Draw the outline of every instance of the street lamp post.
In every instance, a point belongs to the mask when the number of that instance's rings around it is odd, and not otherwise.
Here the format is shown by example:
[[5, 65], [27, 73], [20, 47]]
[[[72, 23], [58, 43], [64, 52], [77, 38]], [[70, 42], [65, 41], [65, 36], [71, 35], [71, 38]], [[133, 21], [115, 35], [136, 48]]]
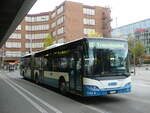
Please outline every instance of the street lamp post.
[[5, 67], [4, 66], [4, 58], [5, 54], [4, 51], [4, 46], [2, 46], [1, 51], [1, 68]]
[[[135, 50], [133, 56], [134, 68], [134, 76], [136, 73], [135, 65], [136, 66], [135, 64], [136, 62], [135, 54]], [[134, 49], [135, 47], [135, 42], [136, 40], [134, 35], [134, 43], [133, 41], [134, 45]]]

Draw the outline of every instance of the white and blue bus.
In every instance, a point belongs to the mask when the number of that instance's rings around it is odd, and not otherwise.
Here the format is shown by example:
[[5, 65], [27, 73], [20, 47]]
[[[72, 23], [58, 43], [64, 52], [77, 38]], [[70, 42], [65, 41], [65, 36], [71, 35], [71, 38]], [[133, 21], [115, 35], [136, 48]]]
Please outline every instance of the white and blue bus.
[[46, 84], [59, 89], [61, 93], [69, 92], [77, 95], [84, 96], [96, 96], [112, 94], [123, 93], [127, 93], [131, 91], [131, 77], [129, 71], [129, 63], [128, 46], [127, 41], [119, 39], [107, 38], [83, 38], [78, 40], [56, 46], [52, 46], [44, 50], [22, 57], [21, 60], [20, 72], [23, 77], [33, 80], [37, 83], [41, 83]]

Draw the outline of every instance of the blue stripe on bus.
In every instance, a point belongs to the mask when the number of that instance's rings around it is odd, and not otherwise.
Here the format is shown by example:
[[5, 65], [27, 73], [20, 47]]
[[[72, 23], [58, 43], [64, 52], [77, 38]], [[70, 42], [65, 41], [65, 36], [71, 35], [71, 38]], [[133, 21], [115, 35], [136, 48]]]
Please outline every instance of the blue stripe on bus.
[[51, 86], [56, 88], [60, 87], [58, 85], [58, 79], [48, 78], [49, 77], [44, 77], [44, 84], [50, 85]]
[[83, 88], [84, 92], [84, 96], [95, 96], [106, 95], [120, 93], [126, 93], [131, 92], [131, 83], [126, 84], [124, 87], [118, 88], [114, 88], [104, 89], [100, 89], [94, 86], [84, 85]]
[[[57, 79], [46, 77], [44, 77], [44, 81], [41, 82], [48, 85], [49, 85], [56, 88], [59, 88], [59, 80]], [[69, 87], [69, 82], [66, 82], [67, 87], [67, 91]]]

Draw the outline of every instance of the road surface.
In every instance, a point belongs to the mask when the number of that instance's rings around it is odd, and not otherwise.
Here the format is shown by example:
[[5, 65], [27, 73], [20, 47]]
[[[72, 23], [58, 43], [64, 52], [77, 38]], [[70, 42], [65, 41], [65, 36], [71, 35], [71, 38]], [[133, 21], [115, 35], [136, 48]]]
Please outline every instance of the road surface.
[[132, 92], [128, 94], [117, 94], [106, 96], [95, 97], [89, 98], [83, 98], [72, 95], [64, 96], [60, 94], [57, 90], [46, 86], [39, 86], [27, 80], [25, 80], [19, 75], [19, 71], [10, 72], [1, 70], [0, 75], [0, 113], [150, 113], [150, 69], [146, 71], [145, 67], [141, 67], [143, 68], [136, 68], [137, 71], [135, 77], [133, 74], [132, 79], [133, 79], [132, 86]]

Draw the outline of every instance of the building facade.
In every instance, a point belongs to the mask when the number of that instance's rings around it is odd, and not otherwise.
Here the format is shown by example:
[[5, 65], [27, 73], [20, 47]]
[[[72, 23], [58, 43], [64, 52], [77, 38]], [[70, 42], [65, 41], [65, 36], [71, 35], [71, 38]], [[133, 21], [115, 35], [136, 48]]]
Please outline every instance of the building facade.
[[145, 46], [145, 51], [148, 56], [150, 56], [150, 28], [140, 28], [142, 29], [138, 29], [134, 31], [134, 36], [136, 40], [140, 40]]
[[43, 13], [37, 14], [27, 15], [22, 22], [18, 26], [15, 31], [9, 38], [5, 44], [2, 49], [3, 54], [2, 54], [4, 58], [2, 59], [6, 62], [14, 62], [18, 60], [19, 60], [20, 57], [31, 52], [38, 51], [42, 49], [43, 47], [43, 40], [49, 33], [50, 32], [49, 28], [50, 18], [49, 20], [50, 14], [49, 12], [45, 12]]
[[68, 1], [63, 3], [60, 6], [56, 7], [56, 9], [52, 11], [51, 16], [51, 28], [50, 30], [53, 37], [55, 43], [64, 42], [66, 42], [77, 39], [82, 37], [87, 36], [88, 33], [93, 31], [101, 34], [105, 37], [110, 37], [111, 28], [110, 23], [111, 20], [110, 15], [110, 10], [111, 9], [102, 7], [94, 6], [87, 6], [80, 3], [77, 3]]
[[112, 37], [118, 37], [122, 36], [125, 37], [130, 34], [131, 34], [131, 35], [135, 33], [133, 32], [137, 30], [136, 29], [146, 28], [150, 28], [150, 19], [146, 19], [141, 21], [140, 21], [130, 24], [119, 27], [112, 29], [112, 34], [111, 32]]
[[150, 19], [145, 19], [147, 20], [144, 20], [134, 23], [119, 27], [112, 30], [112, 37], [121, 37], [126, 38], [130, 37], [130, 36], [136, 40], [141, 40], [139, 41], [143, 42], [144, 45], [146, 49], [146, 54], [150, 55]]
[[102, 7], [96, 6], [91, 6], [83, 5], [82, 3], [78, 3], [69, 1], [65, 1], [54, 9], [53, 11], [36, 14], [28, 14], [16, 29], [15, 31], [10, 37], [3, 47], [2, 53], [1, 53], [3, 56], [5, 61], [10, 62], [12, 62], [20, 59], [18, 58], [30, 52], [32, 52], [40, 50], [44, 48], [43, 40], [46, 36], [50, 34], [53, 38], [53, 42], [56, 43], [63, 43], [78, 39], [79, 38], [86, 37], [88, 33], [92, 32], [96, 32], [100, 33], [104, 37], [110, 37], [111, 35], [111, 28], [110, 24], [111, 20], [110, 13], [111, 13], [109, 8]]

